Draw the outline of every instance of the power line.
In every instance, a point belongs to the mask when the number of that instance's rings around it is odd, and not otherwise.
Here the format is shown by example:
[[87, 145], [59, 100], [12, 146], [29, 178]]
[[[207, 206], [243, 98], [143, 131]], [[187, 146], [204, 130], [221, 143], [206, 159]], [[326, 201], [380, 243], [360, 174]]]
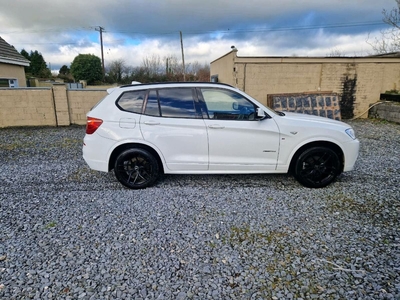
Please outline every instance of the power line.
[[[337, 28], [348, 28], [352, 27], [373, 26], [377, 26], [387, 24], [380, 20], [379, 21], [357, 22], [346, 23], [326, 24], [317, 25], [299, 26], [280, 27], [260, 28], [251, 29], [243, 28], [229, 29], [217, 30], [219, 29], [211, 30], [185, 31], [186, 34], [195, 34], [218, 33], [229, 33], [262, 32], [285, 31], [312, 30], [318, 29]], [[35, 34], [54, 32], [77, 31], [91, 31], [94, 27], [74, 27], [70, 28], [65, 28], [51, 29], [14, 31], [8, 32], [2, 32], [2, 34], [22, 34], [31, 33]], [[105, 31], [103, 27], [103, 32], [112, 33], [132, 34], [147, 35], [169, 35], [176, 34], [177, 31], [163, 32], [142, 32], [127, 30], [117, 30]], [[98, 30], [99, 26], [95, 26], [95, 30], [99, 31]]]
[[[377, 26], [385, 24], [383, 21], [374, 21], [372, 22], [368, 22], [346, 23], [330, 24], [320, 25], [298, 26], [284, 27], [259, 28], [251, 29], [239, 29], [241, 28], [236, 29], [203, 31], [185, 31], [186, 34], [195, 34], [218, 33], [235, 33], [258, 32], [263, 32], [286, 31], [311, 30], [333, 28], [345, 28], [350, 27], [373, 26]], [[128, 31], [106, 31], [109, 33], [124, 33], [148, 35], [169, 35], [176, 34], [176, 31], [172, 32], [146, 33], [142, 32]]]
[[[379, 26], [385, 24], [383, 21], [370, 21], [368, 22], [358, 22], [344, 23], [328, 24], [318, 25], [298, 26], [282, 27], [260, 28], [249, 29], [241, 28], [224, 30], [196, 31], [185, 31], [185, 34], [189, 35], [200, 34], [227, 34], [244, 33], [267, 32], [292, 31], [313, 30], [335, 28], [346, 28], [368, 26]], [[94, 27], [82, 27], [78, 28], [56, 29], [38, 30], [30, 31], [12, 32], [13, 34], [20, 33], [37, 33], [58, 32], [62, 32], [66, 30], [89, 31], [94, 29], [100, 32], [103, 70], [104, 70], [104, 60], [102, 40], [102, 33], [104, 32], [118, 34], [132, 34], [148, 36], [176, 35], [177, 31], [152, 33], [148, 32], [124, 31], [125, 30], [117, 31], [109, 31], [100, 26]], [[74, 43], [51, 42], [49, 43], [33, 43], [27, 42], [25, 43], [12, 43], [15, 45], [23, 45], [27, 44], [36, 45], [77, 45], [81, 44], [80, 42]]]

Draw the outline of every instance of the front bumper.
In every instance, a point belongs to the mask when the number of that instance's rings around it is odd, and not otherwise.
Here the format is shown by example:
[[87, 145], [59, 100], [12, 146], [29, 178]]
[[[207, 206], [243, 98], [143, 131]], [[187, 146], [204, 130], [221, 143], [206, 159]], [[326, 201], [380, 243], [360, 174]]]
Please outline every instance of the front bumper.
[[343, 148], [344, 156], [344, 167], [343, 171], [345, 172], [353, 170], [354, 166], [359, 154], [359, 150], [360, 144], [358, 139], [356, 139], [344, 144], [342, 150]]

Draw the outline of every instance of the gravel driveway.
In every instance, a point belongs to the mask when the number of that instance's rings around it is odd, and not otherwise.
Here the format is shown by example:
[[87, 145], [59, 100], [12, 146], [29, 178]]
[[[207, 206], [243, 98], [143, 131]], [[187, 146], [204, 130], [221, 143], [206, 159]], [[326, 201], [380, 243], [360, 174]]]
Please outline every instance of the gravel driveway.
[[112, 173], [101, 173], [89, 170], [80, 156], [84, 127], [0, 129], [0, 299], [326, 299], [400, 299], [400, 125], [367, 120], [351, 121], [361, 142], [360, 156], [354, 171], [341, 175], [335, 183], [323, 189], [310, 189], [302, 187], [291, 177], [285, 175], [163, 176], [154, 188], [138, 191], [128, 190], [118, 183]]

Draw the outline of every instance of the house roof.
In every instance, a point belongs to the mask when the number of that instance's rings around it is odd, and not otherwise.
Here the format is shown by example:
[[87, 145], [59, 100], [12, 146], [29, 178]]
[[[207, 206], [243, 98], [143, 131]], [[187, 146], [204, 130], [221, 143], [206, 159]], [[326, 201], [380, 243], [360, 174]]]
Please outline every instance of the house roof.
[[371, 55], [373, 57], [400, 57], [400, 52], [392, 52], [390, 53], [385, 53], [381, 54]]
[[28, 60], [17, 51], [14, 47], [9, 44], [3, 39], [0, 36], [0, 63], [5, 63], [18, 65], [25, 66], [29, 66], [30, 62], [29, 60]]

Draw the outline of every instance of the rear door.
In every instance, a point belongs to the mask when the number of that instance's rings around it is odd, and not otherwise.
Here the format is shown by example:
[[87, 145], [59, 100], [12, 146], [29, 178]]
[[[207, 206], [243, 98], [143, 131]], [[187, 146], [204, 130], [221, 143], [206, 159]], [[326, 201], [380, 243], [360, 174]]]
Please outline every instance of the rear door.
[[185, 171], [208, 170], [208, 144], [207, 131], [201, 113], [197, 107], [196, 102], [197, 100], [194, 88], [164, 88], [150, 90], [148, 95], [144, 112], [140, 119], [140, 126], [143, 137], [146, 141], [152, 144], [160, 150], [166, 162], [168, 169], [172, 171]]

